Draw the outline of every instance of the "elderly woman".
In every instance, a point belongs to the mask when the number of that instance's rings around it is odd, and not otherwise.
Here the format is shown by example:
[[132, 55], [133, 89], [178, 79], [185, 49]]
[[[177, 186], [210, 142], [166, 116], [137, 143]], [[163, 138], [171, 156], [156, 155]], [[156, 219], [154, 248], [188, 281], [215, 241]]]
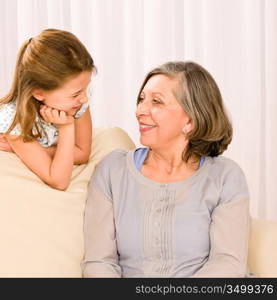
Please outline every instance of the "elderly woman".
[[145, 147], [129, 151], [116, 150], [106, 156], [98, 166], [91, 180], [85, 214], [85, 256], [83, 264], [83, 277], [246, 277], [249, 227], [249, 213], [248, 209], [249, 195], [245, 177], [240, 167], [233, 161], [220, 155], [226, 150], [232, 139], [232, 127], [225, 112], [219, 88], [209, 72], [194, 62], [169, 62], [151, 71], [146, 77], [138, 94], [136, 115], [140, 130], [140, 141]]

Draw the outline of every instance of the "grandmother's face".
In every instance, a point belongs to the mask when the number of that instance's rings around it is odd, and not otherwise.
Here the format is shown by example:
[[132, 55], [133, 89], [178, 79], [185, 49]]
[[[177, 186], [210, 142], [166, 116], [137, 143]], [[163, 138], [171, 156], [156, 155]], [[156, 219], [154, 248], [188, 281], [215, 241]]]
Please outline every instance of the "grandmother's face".
[[164, 148], [173, 147], [177, 144], [186, 144], [184, 131], [189, 132], [191, 129], [191, 121], [189, 117], [185, 112], [177, 100], [173, 92], [177, 87], [178, 82], [164, 75], [153, 75], [148, 81], [142, 90], [136, 112], [136, 116], [139, 123], [140, 133], [141, 134], [140, 139], [141, 144], [153, 148]]

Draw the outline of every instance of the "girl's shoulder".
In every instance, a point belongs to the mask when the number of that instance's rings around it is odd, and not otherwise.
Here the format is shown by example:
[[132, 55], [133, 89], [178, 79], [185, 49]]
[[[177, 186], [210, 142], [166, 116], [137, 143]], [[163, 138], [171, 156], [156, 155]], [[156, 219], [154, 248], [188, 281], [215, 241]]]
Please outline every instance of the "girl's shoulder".
[[86, 103], [82, 104], [79, 110], [75, 113], [74, 117], [75, 119], [79, 118], [85, 113], [89, 106], [89, 103]]
[[[16, 106], [15, 101], [14, 101], [0, 105], [0, 133], [4, 133], [8, 130], [14, 119], [16, 111]], [[18, 128], [15, 127], [12, 131], [11, 134], [13, 134], [17, 135], [20, 133]]]
[[[58, 131], [57, 127], [53, 124], [45, 122], [43, 119], [37, 116], [36, 118], [36, 122], [38, 126], [41, 130], [42, 137], [40, 138], [38, 138], [38, 142], [44, 147], [49, 147], [57, 144], [58, 136]], [[33, 133], [35, 133], [36, 135], [37, 131], [35, 127], [33, 129]]]
[[[41, 131], [42, 137], [37, 139], [40, 144], [44, 147], [48, 147], [57, 144], [58, 132], [57, 128], [53, 125], [49, 123], [44, 122], [41, 118], [37, 116], [35, 121], [37, 124], [41, 129]], [[11, 102], [0, 105], [0, 134], [2, 133], [6, 133], [10, 127], [14, 119], [16, 112], [16, 105], [15, 100]], [[9, 134], [19, 136], [21, 133], [21, 128], [19, 124], [17, 124], [12, 130]], [[33, 128], [33, 133], [37, 135], [37, 130], [35, 126]]]
[[13, 117], [16, 111], [16, 105], [15, 101], [12, 101], [12, 102], [1, 104], [0, 105], [0, 112], [1, 116], [12, 115]]

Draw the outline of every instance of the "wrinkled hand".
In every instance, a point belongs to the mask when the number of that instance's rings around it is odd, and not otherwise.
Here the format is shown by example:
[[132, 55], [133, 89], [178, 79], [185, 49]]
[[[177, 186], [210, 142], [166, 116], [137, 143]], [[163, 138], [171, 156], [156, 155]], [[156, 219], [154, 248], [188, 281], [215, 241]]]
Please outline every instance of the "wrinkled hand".
[[66, 113], [67, 112], [62, 111], [49, 107], [45, 105], [41, 105], [40, 108], [40, 113], [45, 122], [52, 123], [58, 125], [66, 125], [70, 124], [74, 122], [74, 118]]
[[0, 134], [0, 150], [3, 151], [10, 152], [14, 152], [12, 148], [4, 135]]

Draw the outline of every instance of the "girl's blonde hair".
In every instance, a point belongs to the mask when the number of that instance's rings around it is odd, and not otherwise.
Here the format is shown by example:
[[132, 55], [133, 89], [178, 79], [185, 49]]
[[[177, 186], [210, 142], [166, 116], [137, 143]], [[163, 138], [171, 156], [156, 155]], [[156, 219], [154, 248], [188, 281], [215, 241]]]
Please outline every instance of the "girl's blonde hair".
[[188, 135], [189, 144], [187, 149], [183, 151], [183, 160], [187, 162], [190, 157], [197, 156], [217, 156], [221, 154], [226, 150], [232, 139], [233, 132], [231, 123], [225, 110], [221, 94], [219, 89], [215, 81], [209, 72], [197, 63], [191, 62], [175, 61], [177, 62], [168, 62], [154, 69], [147, 74], [140, 89], [137, 100], [137, 105], [139, 102], [140, 95], [148, 80], [153, 76], [161, 74], [178, 81], [177, 90], [173, 91], [177, 100], [187, 114], [191, 117], [194, 126], [192, 131]]
[[[91, 56], [85, 47], [76, 36], [69, 32], [56, 29], [46, 29], [40, 33], [37, 37], [25, 41], [18, 53], [13, 82], [9, 93], [4, 97], [0, 99], [0, 105], [16, 101], [16, 112], [14, 120], [6, 133], [8, 135], [16, 125], [20, 125], [21, 131], [21, 136], [25, 142], [31, 141], [42, 136], [41, 129], [35, 121], [39, 113], [40, 103], [32, 95], [33, 89], [53, 90], [62, 86], [70, 77], [75, 76], [84, 71], [92, 71], [96, 70], [93, 60]], [[35, 125], [36, 131], [32, 131]]]

